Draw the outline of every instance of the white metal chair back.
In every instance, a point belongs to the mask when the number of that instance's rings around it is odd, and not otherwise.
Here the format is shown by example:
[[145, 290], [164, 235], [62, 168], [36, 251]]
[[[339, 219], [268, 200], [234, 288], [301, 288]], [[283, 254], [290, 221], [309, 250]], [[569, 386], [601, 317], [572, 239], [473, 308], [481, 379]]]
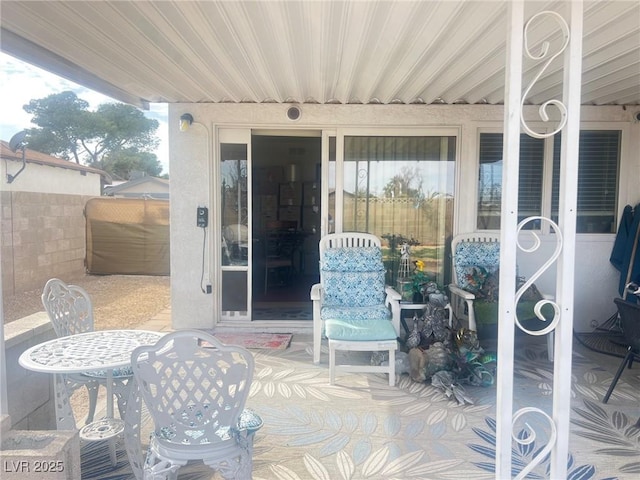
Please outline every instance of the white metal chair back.
[[456, 235], [452, 240], [451, 247], [451, 252], [453, 261], [452, 272], [453, 284], [457, 285], [460, 281], [457, 277], [457, 270], [455, 262], [458, 245], [462, 243], [500, 243], [500, 233], [484, 233], [480, 232], [478, 233], [468, 233]]
[[[135, 382], [154, 422], [155, 427], [145, 465], [145, 478], [164, 472], [174, 475], [178, 468], [189, 460], [201, 460], [212, 468], [221, 470], [227, 479], [231, 467], [231, 477], [245, 478], [237, 472], [251, 471], [252, 435], [256, 430], [242, 430], [240, 419], [249, 393], [254, 371], [254, 361], [252, 355], [245, 349], [239, 346], [222, 344], [213, 336], [198, 330], [181, 330], [165, 335], [156, 345], [137, 347], [132, 354], [132, 366]], [[239, 457], [240, 461], [231, 461], [235, 457]]]
[[[89, 294], [81, 287], [74, 285], [69, 285], [57, 278], [52, 278], [46, 283], [41, 296], [42, 303], [53, 326], [55, 332], [58, 337], [63, 337], [75, 334], [88, 332], [94, 330], [93, 306]], [[65, 383], [71, 391], [83, 386], [87, 388], [89, 401], [88, 414], [86, 420], [87, 425], [93, 421], [96, 409], [99, 384], [104, 382], [105, 378], [90, 377], [81, 373], [65, 375]], [[56, 415], [59, 420], [63, 415], [63, 407], [56, 401]]]
[[52, 278], [46, 283], [41, 297], [43, 305], [52, 323], [57, 336], [62, 337], [94, 330], [93, 306], [89, 294], [81, 287], [74, 285], [68, 285], [62, 281], [56, 278]]
[[355, 232], [346, 232], [340, 233], [328, 234], [321, 238], [319, 243], [320, 257], [321, 261], [324, 251], [330, 248], [364, 247], [381, 246], [381, 240], [376, 236], [371, 234]]

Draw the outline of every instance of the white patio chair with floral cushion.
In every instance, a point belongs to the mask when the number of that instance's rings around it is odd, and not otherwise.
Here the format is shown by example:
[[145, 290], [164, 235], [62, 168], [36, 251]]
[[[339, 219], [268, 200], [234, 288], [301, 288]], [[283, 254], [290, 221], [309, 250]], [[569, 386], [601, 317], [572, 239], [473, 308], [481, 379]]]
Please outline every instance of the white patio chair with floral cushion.
[[[452, 282], [449, 286], [452, 315], [459, 321], [467, 321], [469, 329], [477, 331], [479, 338], [495, 337], [497, 333], [500, 256], [500, 233], [470, 233], [455, 236], [452, 240], [451, 248], [452, 256]], [[538, 319], [534, 312], [535, 304], [544, 298], [533, 285], [522, 296], [516, 308], [518, 319], [522, 325], [533, 331], [545, 328], [548, 324]], [[553, 351], [554, 337], [552, 332], [547, 335], [548, 359], [553, 362]], [[553, 314], [545, 306], [541, 311], [547, 320], [553, 320]], [[518, 287], [524, 283], [522, 278], [518, 277], [516, 281]]]
[[[69, 285], [56, 278], [52, 278], [46, 283], [41, 296], [42, 303], [48, 315], [57, 336], [61, 337], [88, 332], [94, 330], [94, 321], [93, 308], [90, 296], [84, 289], [76, 285]], [[98, 387], [106, 383], [106, 372], [94, 371], [80, 374], [69, 374], [65, 376], [67, 387], [72, 391], [83, 386], [87, 387], [89, 399], [89, 406], [86, 424], [91, 423], [94, 417], [97, 403]], [[126, 367], [113, 370], [114, 392], [118, 400], [118, 406], [122, 418], [124, 414], [127, 396], [126, 383], [131, 377], [131, 370]]]
[[[334, 383], [336, 370], [363, 372], [388, 372], [390, 385], [395, 385], [395, 353], [397, 349], [400, 323], [400, 294], [385, 284], [385, 269], [382, 259], [380, 238], [370, 234], [350, 232], [325, 235], [319, 242], [320, 264], [320, 283], [313, 286], [310, 295], [313, 302], [314, 342], [314, 362], [319, 363], [323, 331], [328, 340], [329, 352], [330, 384]], [[389, 355], [388, 365], [336, 365], [336, 350], [355, 351], [387, 351]]]
[[[131, 362], [134, 378], [125, 416], [125, 443], [130, 462], [136, 478], [152, 479], [177, 478], [178, 469], [191, 460], [200, 460], [227, 479], [251, 479], [253, 443], [256, 431], [262, 426], [262, 419], [254, 412], [245, 408], [253, 377], [254, 360], [250, 352], [239, 346], [222, 344], [215, 337], [199, 330], [179, 330], [166, 335], [154, 345], [137, 347], [133, 352]], [[140, 438], [141, 398], [151, 415], [154, 425], [145, 459], [143, 464]]]

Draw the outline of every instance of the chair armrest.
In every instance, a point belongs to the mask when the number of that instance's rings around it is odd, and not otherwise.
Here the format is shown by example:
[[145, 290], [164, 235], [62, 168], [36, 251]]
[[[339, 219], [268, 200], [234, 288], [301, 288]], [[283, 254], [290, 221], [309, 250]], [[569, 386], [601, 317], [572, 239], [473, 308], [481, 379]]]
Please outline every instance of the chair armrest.
[[393, 287], [389, 286], [385, 286], [385, 291], [387, 298], [387, 300], [392, 301], [399, 301], [403, 298], [402, 297]]
[[452, 295], [456, 295], [463, 298], [465, 300], [472, 300], [476, 299], [474, 294], [463, 289], [459, 287], [454, 284], [450, 284], [449, 287], [450, 292]]
[[310, 292], [310, 299], [313, 301], [317, 301], [321, 300], [322, 289], [322, 285], [319, 283], [313, 285]]
[[391, 309], [392, 319], [392, 323], [397, 335], [400, 336], [400, 318], [401, 314], [400, 301], [402, 297], [393, 287], [389, 286], [385, 286], [385, 305]]

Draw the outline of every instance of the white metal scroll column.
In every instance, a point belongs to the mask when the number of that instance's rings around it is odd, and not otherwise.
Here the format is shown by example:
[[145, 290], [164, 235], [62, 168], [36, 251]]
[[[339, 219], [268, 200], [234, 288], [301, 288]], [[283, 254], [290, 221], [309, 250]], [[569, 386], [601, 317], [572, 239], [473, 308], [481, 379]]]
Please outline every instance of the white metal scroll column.
[[513, 398], [514, 348], [515, 321], [513, 307], [515, 301], [516, 251], [515, 247], [517, 239], [516, 227], [517, 223], [520, 131], [522, 60], [524, 5], [522, 1], [509, 2], [509, 19], [507, 39], [507, 53], [505, 75], [505, 95], [504, 118], [501, 223], [500, 245], [510, 247], [500, 249], [500, 283], [498, 329], [498, 353], [496, 395], [496, 441], [495, 478], [501, 480], [511, 477], [512, 424]]
[[563, 82], [563, 101], [567, 110], [567, 122], [562, 133], [559, 199], [559, 225], [564, 237], [564, 247], [558, 260], [556, 291], [557, 302], [561, 308], [561, 321], [556, 329], [555, 344], [554, 392], [553, 419], [557, 427], [558, 435], [557, 446], [552, 452], [550, 478], [566, 478], [569, 440], [571, 387], [575, 261], [578, 167], [580, 124], [583, 20], [583, 2], [575, 0], [570, 3], [570, 37], [568, 52], [565, 56]]
[[[570, 2], [571, 30], [562, 16], [555, 12], [540, 12], [530, 19], [522, 31], [523, 5], [522, 1], [511, 3], [506, 76], [503, 190], [501, 242], [527, 252], [536, 250], [540, 243], [536, 233], [531, 231], [535, 241], [533, 248], [525, 249], [518, 242], [518, 236], [523, 225], [532, 220], [539, 219], [550, 224], [555, 232], [556, 251], [530, 280], [515, 293], [516, 248], [501, 249], [501, 273], [499, 333], [496, 456], [496, 479], [511, 478], [511, 448], [513, 440], [525, 444], [536, 439], [536, 432], [525, 422], [526, 438], [516, 438], [514, 428], [519, 418], [531, 414], [541, 414], [549, 423], [547, 444], [530, 463], [520, 470], [516, 478], [523, 478], [539, 464], [547, 454], [551, 453], [550, 476], [555, 479], [567, 478], [567, 469], [570, 416], [575, 247], [577, 203], [578, 151], [579, 142], [582, 22], [583, 9], [581, 0]], [[519, 137], [519, 126], [517, 117], [526, 133], [536, 138], [550, 138], [562, 131], [559, 207], [559, 226], [547, 218], [529, 217], [516, 226], [517, 216]], [[530, 334], [544, 334], [555, 330], [555, 346], [553, 413], [551, 417], [537, 407], [526, 407], [512, 413], [513, 402], [514, 318], [520, 329]], [[547, 111], [551, 105], [560, 111], [558, 125], [553, 131], [540, 133], [530, 129], [522, 114], [522, 107], [531, 88], [550, 64], [564, 52], [563, 101], [550, 99], [539, 108], [540, 119], [545, 122], [550, 121]], [[539, 302], [537, 311], [545, 302], [553, 306], [555, 314], [548, 327], [536, 333], [523, 328], [515, 314], [515, 306], [522, 292], [556, 261], [556, 300]], [[528, 29], [531, 23], [539, 18], [554, 21], [561, 29], [563, 43], [557, 52], [551, 52], [548, 44], [543, 45], [540, 53], [532, 53], [529, 48]], [[528, 58], [545, 63], [524, 92], [520, 97], [522, 62], [518, 52], [524, 46]]]

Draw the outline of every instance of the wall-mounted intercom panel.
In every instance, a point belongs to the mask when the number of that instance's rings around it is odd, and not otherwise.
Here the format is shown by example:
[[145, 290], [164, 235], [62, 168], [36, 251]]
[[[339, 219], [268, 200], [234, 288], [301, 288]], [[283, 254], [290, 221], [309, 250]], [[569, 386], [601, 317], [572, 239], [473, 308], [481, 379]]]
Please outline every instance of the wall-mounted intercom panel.
[[197, 226], [202, 228], [206, 228], [208, 225], [208, 208], [206, 207], [197, 207]]

